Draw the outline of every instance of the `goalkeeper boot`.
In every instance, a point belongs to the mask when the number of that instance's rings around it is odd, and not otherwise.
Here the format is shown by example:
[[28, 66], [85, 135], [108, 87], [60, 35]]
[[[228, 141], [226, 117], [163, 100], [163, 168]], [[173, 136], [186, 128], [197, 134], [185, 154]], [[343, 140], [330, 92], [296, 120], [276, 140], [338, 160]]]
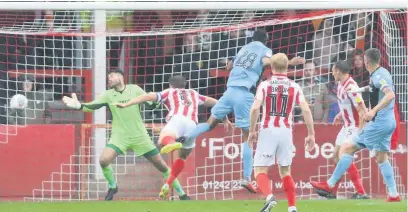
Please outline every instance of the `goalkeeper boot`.
[[182, 148], [183, 144], [179, 142], [176, 142], [169, 144], [163, 147], [162, 148], [160, 152], [162, 154], [167, 154], [174, 151], [179, 149]]
[[255, 194], [256, 192], [256, 190], [252, 184], [249, 180], [243, 179], [240, 183], [242, 187], [246, 189], [251, 193]]
[[349, 199], [372, 199], [366, 194], [360, 194], [357, 192]]
[[273, 195], [270, 195], [268, 196], [263, 208], [262, 208], [260, 212], [269, 212], [271, 208], [275, 207], [277, 203], [277, 202]]
[[180, 201], [181, 200], [190, 200], [192, 199], [188, 196], [186, 195], [188, 194], [183, 194], [185, 195], [179, 196]]
[[109, 189], [105, 197], [105, 201], [109, 201], [113, 199], [114, 195], [118, 192], [118, 188], [116, 185], [116, 188], [109, 188]]
[[166, 199], [168, 198], [168, 194], [170, 189], [170, 187], [167, 183], [163, 185], [159, 194], [159, 197], [162, 199]]

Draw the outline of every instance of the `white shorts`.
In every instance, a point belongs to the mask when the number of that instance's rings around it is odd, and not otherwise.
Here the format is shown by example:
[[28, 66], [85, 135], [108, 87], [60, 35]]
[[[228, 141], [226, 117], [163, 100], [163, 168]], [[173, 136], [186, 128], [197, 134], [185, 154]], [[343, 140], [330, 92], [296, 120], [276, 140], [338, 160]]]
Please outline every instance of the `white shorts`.
[[[176, 134], [176, 138], [187, 135], [186, 134], [186, 133], [192, 130], [196, 127], [196, 123], [192, 120], [184, 116], [180, 115], [173, 115], [162, 130], [162, 132], [165, 131], [171, 132]], [[190, 149], [195, 147], [195, 140], [188, 140], [183, 143], [183, 149]]]
[[257, 146], [254, 158], [254, 167], [267, 166], [271, 166], [275, 164], [275, 157], [279, 166], [287, 166], [291, 165], [294, 154], [295, 149], [293, 144], [293, 140], [292, 129], [284, 128], [267, 128], [265, 129], [261, 129], [259, 133]]
[[343, 126], [339, 133], [338, 134], [335, 142], [336, 146], [341, 146], [345, 143], [353, 142], [352, 141], [354, 136], [358, 134], [360, 128], [352, 126], [350, 127]]

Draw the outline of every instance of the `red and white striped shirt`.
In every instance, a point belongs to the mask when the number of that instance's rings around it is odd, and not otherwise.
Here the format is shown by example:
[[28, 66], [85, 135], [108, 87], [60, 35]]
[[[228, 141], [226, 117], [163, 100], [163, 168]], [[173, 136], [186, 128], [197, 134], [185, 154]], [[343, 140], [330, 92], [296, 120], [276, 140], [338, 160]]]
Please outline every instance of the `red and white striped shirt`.
[[363, 102], [362, 98], [360, 94], [353, 94], [347, 93], [347, 92], [346, 88], [351, 85], [357, 85], [357, 83], [351, 78], [353, 77], [349, 77], [343, 82], [338, 84], [337, 89], [337, 95], [338, 103], [342, 117], [343, 118], [344, 126], [348, 127], [352, 126], [354, 127], [358, 127], [360, 122], [359, 118], [358, 109], [357, 111], [358, 104], [363, 104]]
[[169, 121], [172, 116], [177, 115], [181, 115], [186, 117], [198, 123], [198, 106], [204, 104], [206, 97], [200, 94], [196, 91], [191, 89], [177, 89], [169, 88], [157, 94], [157, 99], [165, 105], [169, 112], [166, 118], [166, 121]]
[[287, 78], [286, 75], [282, 75], [274, 74], [271, 79], [263, 82], [258, 87], [256, 95], [256, 99], [263, 102], [263, 108], [261, 124], [262, 128], [266, 128], [270, 127], [279, 128], [284, 127], [288, 128], [292, 128], [293, 122], [293, 111], [295, 107], [295, 104], [300, 104], [299, 100], [304, 98], [303, 93], [299, 85], [293, 81]]

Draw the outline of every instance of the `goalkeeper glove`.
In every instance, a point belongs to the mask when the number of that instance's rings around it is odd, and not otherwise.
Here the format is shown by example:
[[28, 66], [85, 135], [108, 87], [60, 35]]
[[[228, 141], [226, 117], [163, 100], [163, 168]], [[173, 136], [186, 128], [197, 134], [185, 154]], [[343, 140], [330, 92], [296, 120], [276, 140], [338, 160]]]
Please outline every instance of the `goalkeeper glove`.
[[75, 93], [72, 93], [71, 97], [65, 96], [64, 96], [62, 100], [65, 104], [68, 107], [72, 109], [77, 109], [77, 110], [81, 108], [81, 103], [79, 102]]

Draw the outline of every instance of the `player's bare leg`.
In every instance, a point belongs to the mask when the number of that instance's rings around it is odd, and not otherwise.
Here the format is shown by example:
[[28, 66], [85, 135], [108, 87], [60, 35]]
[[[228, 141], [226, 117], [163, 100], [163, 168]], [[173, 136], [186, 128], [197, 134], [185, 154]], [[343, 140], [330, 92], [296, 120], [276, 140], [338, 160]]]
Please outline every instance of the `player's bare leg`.
[[269, 212], [271, 208], [276, 207], [274, 206], [278, 203], [277, 202], [272, 193], [272, 189], [270, 185], [270, 180], [267, 173], [268, 173], [269, 167], [255, 167], [254, 170], [258, 187], [261, 192], [266, 199], [266, 201], [263, 207], [260, 212]]
[[118, 191], [118, 187], [116, 183], [115, 178], [113, 173], [113, 169], [111, 165], [112, 161], [116, 158], [118, 154], [115, 149], [114, 149], [110, 147], [105, 147], [100, 157], [99, 162], [103, 172], [105, 178], [108, 182], [109, 186], [109, 189], [105, 197], [106, 202], [107, 201], [112, 200], [114, 196]]
[[163, 147], [161, 149], [160, 153], [163, 154], [167, 154], [171, 152], [179, 149], [182, 147], [182, 143], [177, 141], [176, 143], [176, 135], [174, 132], [168, 131], [162, 131], [160, 134], [159, 141], [159, 145], [160, 143]]
[[256, 189], [254, 187], [251, 182], [251, 179], [253, 167], [253, 152], [252, 148], [250, 148], [247, 141], [248, 141], [249, 132], [245, 129], [242, 129], [242, 141], [244, 141], [243, 146], [243, 174], [244, 178], [240, 181], [241, 186], [248, 190], [251, 193], [256, 193]]
[[296, 205], [296, 194], [295, 192], [296, 190], [294, 181], [291, 175], [291, 167], [289, 166], [279, 166], [279, 173], [283, 183], [284, 191], [285, 191], [288, 202], [288, 212], [297, 212]]
[[[144, 157], [151, 163], [163, 174], [163, 179], [167, 180], [169, 176], [171, 171], [170, 169], [165, 162], [160, 154], [156, 154], [152, 155], [148, 155]], [[172, 184], [171, 186], [175, 189], [181, 199], [189, 199], [183, 190], [178, 180], [176, 179], [175, 179]], [[168, 195], [169, 187], [168, 189], [164, 189], [164, 191], [162, 187], [162, 190], [159, 195], [162, 199], [167, 199]]]
[[387, 188], [389, 194], [387, 197], [386, 201], [389, 202], [400, 202], [401, 200], [400, 196], [397, 191], [393, 172], [392, 168], [389, 162], [388, 153], [389, 152], [386, 152], [376, 151], [376, 160], [380, 168], [383, 177], [385, 182], [386, 182]]

